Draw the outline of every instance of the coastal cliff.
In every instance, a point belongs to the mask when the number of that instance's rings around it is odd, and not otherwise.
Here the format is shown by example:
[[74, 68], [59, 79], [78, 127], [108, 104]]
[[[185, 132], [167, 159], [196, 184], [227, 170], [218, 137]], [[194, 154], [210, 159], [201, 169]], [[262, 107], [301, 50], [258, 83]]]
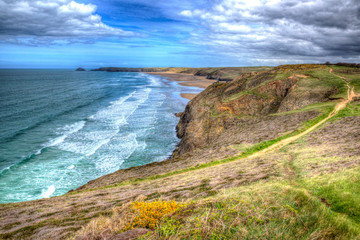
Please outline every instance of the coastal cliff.
[[[177, 128], [177, 135], [182, 139], [170, 159], [142, 166], [121, 170], [94, 180], [85, 185], [62, 196], [27, 202], [0, 205], [0, 239], [138, 239], [237, 239], [357, 239], [360, 235], [358, 182], [360, 178], [360, 72], [351, 66], [315, 65], [283, 65], [267, 71], [240, 73], [229, 83], [216, 82], [192, 99], [181, 114]], [[154, 209], [165, 214], [154, 220]]]
[[[296, 110], [308, 105], [320, 102], [329, 101], [330, 96], [334, 95], [338, 90], [337, 85], [330, 85], [315, 89], [308, 82], [315, 78], [310, 72], [308, 75], [294, 74], [284, 74], [280, 67], [273, 70], [254, 73], [242, 74], [230, 83], [214, 83], [191, 101], [186, 107], [185, 111], [180, 116], [180, 120], [177, 126], [177, 134], [181, 141], [178, 147], [174, 153], [174, 156], [207, 146], [226, 146], [230, 144], [237, 143], [249, 144], [273, 138], [279, 134], [286, 131], [293, 130], [296, 125], [304, 121], [317, 116], [318, 113], [314, 111], [307, 111], [294, 114], [282, 115], [280, 113]], [[286, 130], [284, 125], [289, 126]], [[322, 66], [316, 66], [318, 69]]]

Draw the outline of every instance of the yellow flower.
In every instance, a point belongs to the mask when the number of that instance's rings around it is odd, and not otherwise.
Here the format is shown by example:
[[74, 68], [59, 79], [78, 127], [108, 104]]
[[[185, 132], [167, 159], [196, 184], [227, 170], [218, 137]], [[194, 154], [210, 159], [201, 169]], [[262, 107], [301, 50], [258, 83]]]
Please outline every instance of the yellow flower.
[[125, 230], [132, 229], [136, 227], [147, 228], [154, 229], [163, 216], [170, 214], [176, 211], [185, 205], [178, 203], [175, 201], [159, 201], [149, 202], [137, 201], [132, 203], [130, 207], [136, 214], [135, 219], [127, 226]]

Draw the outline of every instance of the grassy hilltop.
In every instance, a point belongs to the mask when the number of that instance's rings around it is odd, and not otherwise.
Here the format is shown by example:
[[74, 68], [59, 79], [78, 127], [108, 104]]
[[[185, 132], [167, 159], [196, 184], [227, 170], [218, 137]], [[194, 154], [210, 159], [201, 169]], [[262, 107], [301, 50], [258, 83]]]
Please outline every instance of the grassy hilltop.
[[177, 131], [181, 141], [172, 158], [165, 161], [118, 171], [90, 182], [76, 190], [62, 196], [27, 202], [0, 205], [0, 239], [210, 239], [360, 239], [360, 69], [352, 66], [318, 65], [288, 65], [263, 69], [258, 68], [172, 69], [172, 71], [206, 75], [210, 78], [234, 79], [227, 83], [215, 82], [190, 102], [180, 117]]

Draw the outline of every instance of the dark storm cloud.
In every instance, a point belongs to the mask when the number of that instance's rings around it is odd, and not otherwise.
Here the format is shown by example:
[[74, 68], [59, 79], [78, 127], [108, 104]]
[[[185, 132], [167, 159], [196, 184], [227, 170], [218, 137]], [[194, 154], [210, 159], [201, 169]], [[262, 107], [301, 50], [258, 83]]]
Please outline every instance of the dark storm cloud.
[[200, 24], [206, 28], [205, 33], [193, 39], [214, 46], [224, 51], [230, 51], [233, 56], [235, 50], [240, 56], [244, 55], [262, 58], [273, 58], [287, 56], [299, 57], [299, 59], [305, 56], [323, 58], [327, 57], [350, 58], [359, 60], [360, 50], [360, 0], [345, 0], [341, 1], [327, 0], [300, 1], [288, 0], [279, 1], [275, 0], [266, 1], [262, 0], [247, 1], [243, 0], [223, 0], [208, 11], [200, 10], [191, 10], [180, 12], [182, 16], [198, 20]]
[[40, 42], [56, 41], [60, 42], [73, 41], [68, 39], [75, 38], [96, 38], [108, 36], [116, 36], [121, 37], [132, 36], [133, 33], [124, 31], [120, 29], [111, 27], [103, 23], [100, 16], [95, 14], [96, 6], [91, 4], [84, 4], [69, 0], [38, 1], [28, 0], [0, 0], [0, 31], [1, 39], [8, 42], [31, 43], [31, 41]]
[[359, 25], [359, 15], [358, 17], [360, 1], [356, 0], [335, 1], [331, 0], [321, 1], [285, 1], [273, 6], [267, 7], [260, 9], [256, 9], [254, 13], [264, 17], [266, 19], [272, 21], [278, 19], [285, 19], [307, 25], [323, 27], [334, 27], [342, 29], [346, 29], [349, 27], [354, 27], [356, 24]]

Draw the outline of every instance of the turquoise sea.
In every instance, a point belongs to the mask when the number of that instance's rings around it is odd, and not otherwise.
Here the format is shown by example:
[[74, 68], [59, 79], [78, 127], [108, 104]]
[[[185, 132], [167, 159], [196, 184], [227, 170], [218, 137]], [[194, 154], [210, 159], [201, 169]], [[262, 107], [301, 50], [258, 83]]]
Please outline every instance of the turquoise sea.
[[84, 184], [91, 180], [120, 169], [132, 167], [166, 159], [171, 154], [179, 140], [176, 138], [175, 127], [178, 121], [174, 113], [183, 111], [187, 100], [180, 97], [180, 92], [201, 92], [199, 88], [184, 87], [161, 77], [142, 73], [78, 72], [71, 70], [0, 70], [0, 203], [17, 202], [50, 197], [63, 194]]

